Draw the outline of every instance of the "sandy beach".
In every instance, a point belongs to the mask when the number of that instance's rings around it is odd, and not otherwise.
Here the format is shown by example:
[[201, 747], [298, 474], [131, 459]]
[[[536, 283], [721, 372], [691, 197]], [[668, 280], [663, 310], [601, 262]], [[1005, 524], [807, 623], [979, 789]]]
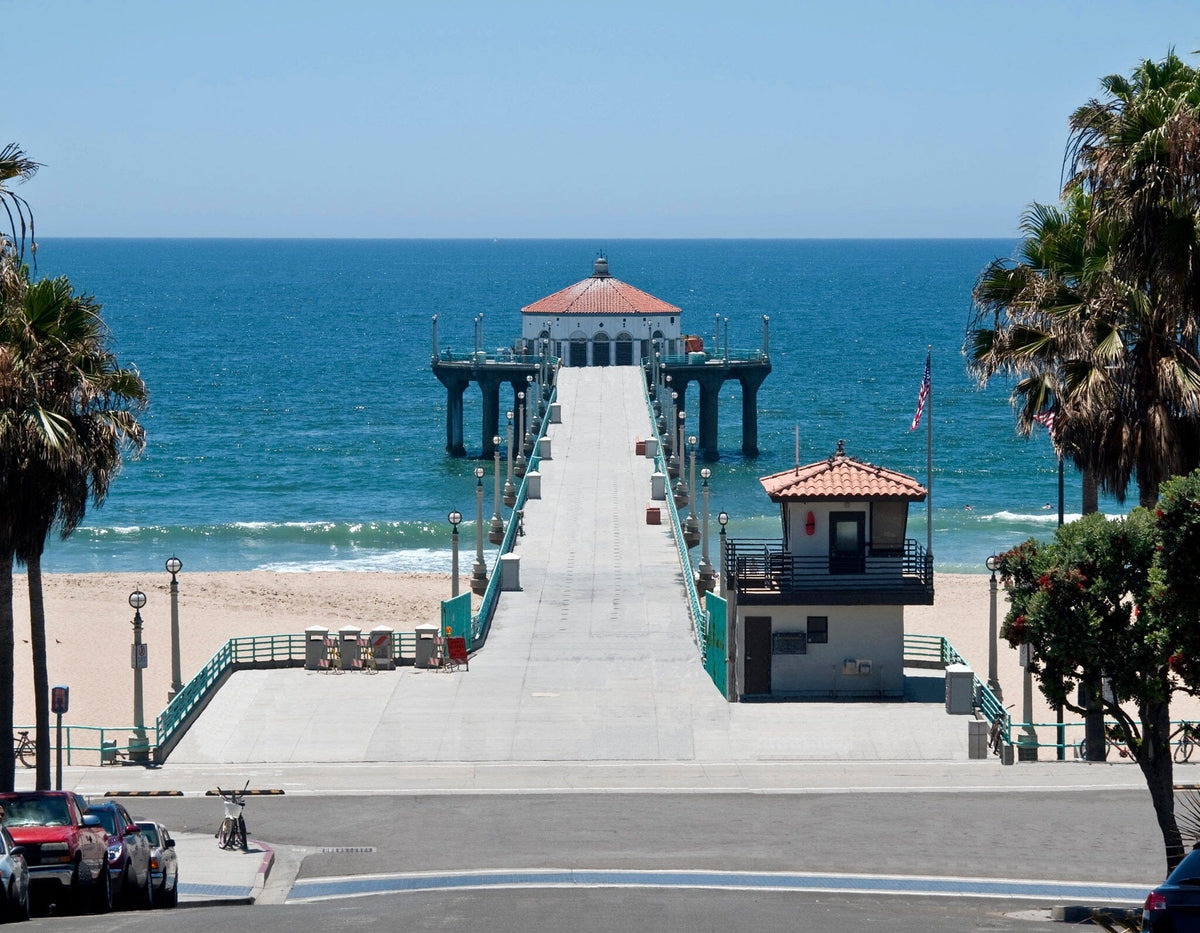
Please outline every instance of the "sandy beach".
[[[448, 574], [328, 573], [181, 573], [179, 587], [182, 677], [185, 683], [230, 637], [301, 632], [313, 624], [335, 629], [352, 623], [367, 630], [381, 624], [406, 632], [423, 622], [438, 621], [440, 600], [450, 595]], [[44, 582], [50, 683], [70, 686], [71, 709], [65, 721], [75, 725], [124, 726], [133, 722], [130, 658], [133, 613], [126, 600], [138, 585], [146, 594], [143, 641], [149, 645], [149, 665], [144, 674], [145, 714], [149, 724], [165, 705], [170, 684], [170, 612], [169, 577], [151, 580], [132, 574], [78, 574], [47, 575]], [[987, 679], [988, 576], [947, 574], [936, 576], [936, 598], [933, 607], [906, 607], [906, 632], [947, 637], [981, 677]], [[23, 576], [15, 580], [16, 646], [15, 723], [33, 722], [32, 687], [28, 641], [28, 600]], [[1015, 704], [1014, 718], [1021, 718], [1021, 675], [1016, 652], [1001, 642], [998, 654], [998, 673], [1006, 704]], [[1052, 721], [1054, 716], [1035, 686], [1033, 707], [1036, 722]], [[1001, 621], [1006, 607], [1001, 588], [999, 614]], [[1052, 729], [1042, 739], [1050, 742]]]

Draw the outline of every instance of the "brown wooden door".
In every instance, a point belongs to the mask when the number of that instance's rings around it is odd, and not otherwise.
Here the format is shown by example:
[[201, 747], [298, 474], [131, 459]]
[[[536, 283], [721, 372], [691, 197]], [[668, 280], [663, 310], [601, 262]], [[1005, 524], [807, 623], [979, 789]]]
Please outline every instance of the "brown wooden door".
[[763, 695], [771, 693], [771, 649], [772, 621], [770, 617], [746, 617], [745, 622], [744, 643], [745, 647], [744, 668], [744, 693], [748, 695]]

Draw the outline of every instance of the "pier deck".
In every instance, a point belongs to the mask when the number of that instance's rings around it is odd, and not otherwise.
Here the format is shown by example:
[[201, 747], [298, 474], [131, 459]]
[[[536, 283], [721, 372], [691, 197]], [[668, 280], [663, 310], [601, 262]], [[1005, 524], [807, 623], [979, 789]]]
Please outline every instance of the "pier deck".
[[502, 593], [485, 648], [472, 658], [469, 672], [449, 673], [404, 668], [396, 672], [329, 674], [292, 670], [239, 672], [229, 680], [174, 751], [168, 763], [243, 762], [774, 762], [790, 760], [966, 759], [966, 719], [946, 715], [942, 703], [824, 704], [727, 704], [703, 669], [692, 636], [680, 568], [668, 525], [645, 525], [652, 461], [635, 455], [635, 440], [651, 432], [637, 367], [563, 369], [558, 388], [564, 423], [551, 426], [552, 459], [542, 464], [542, 498], [526, 503], [526, 535], [518, 540], [522, 591]]

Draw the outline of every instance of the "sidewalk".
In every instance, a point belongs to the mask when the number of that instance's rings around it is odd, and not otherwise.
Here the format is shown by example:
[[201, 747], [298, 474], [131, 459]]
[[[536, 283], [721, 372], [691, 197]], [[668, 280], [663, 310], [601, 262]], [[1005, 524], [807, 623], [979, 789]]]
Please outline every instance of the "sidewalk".
[[184, 907], [241, 904], [253, 904], [262, 891], [274, 863], [275, 853], [270, 845], [251, 838], [248, 852], [221, 849], [212, 834], [173, 834], [180, 873], [179, 904]]

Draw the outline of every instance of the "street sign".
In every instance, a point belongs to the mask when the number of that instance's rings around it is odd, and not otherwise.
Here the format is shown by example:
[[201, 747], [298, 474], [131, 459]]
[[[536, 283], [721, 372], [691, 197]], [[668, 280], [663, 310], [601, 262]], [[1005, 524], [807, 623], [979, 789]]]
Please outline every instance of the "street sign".
[[144, 643], [136, 643], [131, 646], [131, 668], [136, 669], [145, 669], [148, 665], [148, 645]]

